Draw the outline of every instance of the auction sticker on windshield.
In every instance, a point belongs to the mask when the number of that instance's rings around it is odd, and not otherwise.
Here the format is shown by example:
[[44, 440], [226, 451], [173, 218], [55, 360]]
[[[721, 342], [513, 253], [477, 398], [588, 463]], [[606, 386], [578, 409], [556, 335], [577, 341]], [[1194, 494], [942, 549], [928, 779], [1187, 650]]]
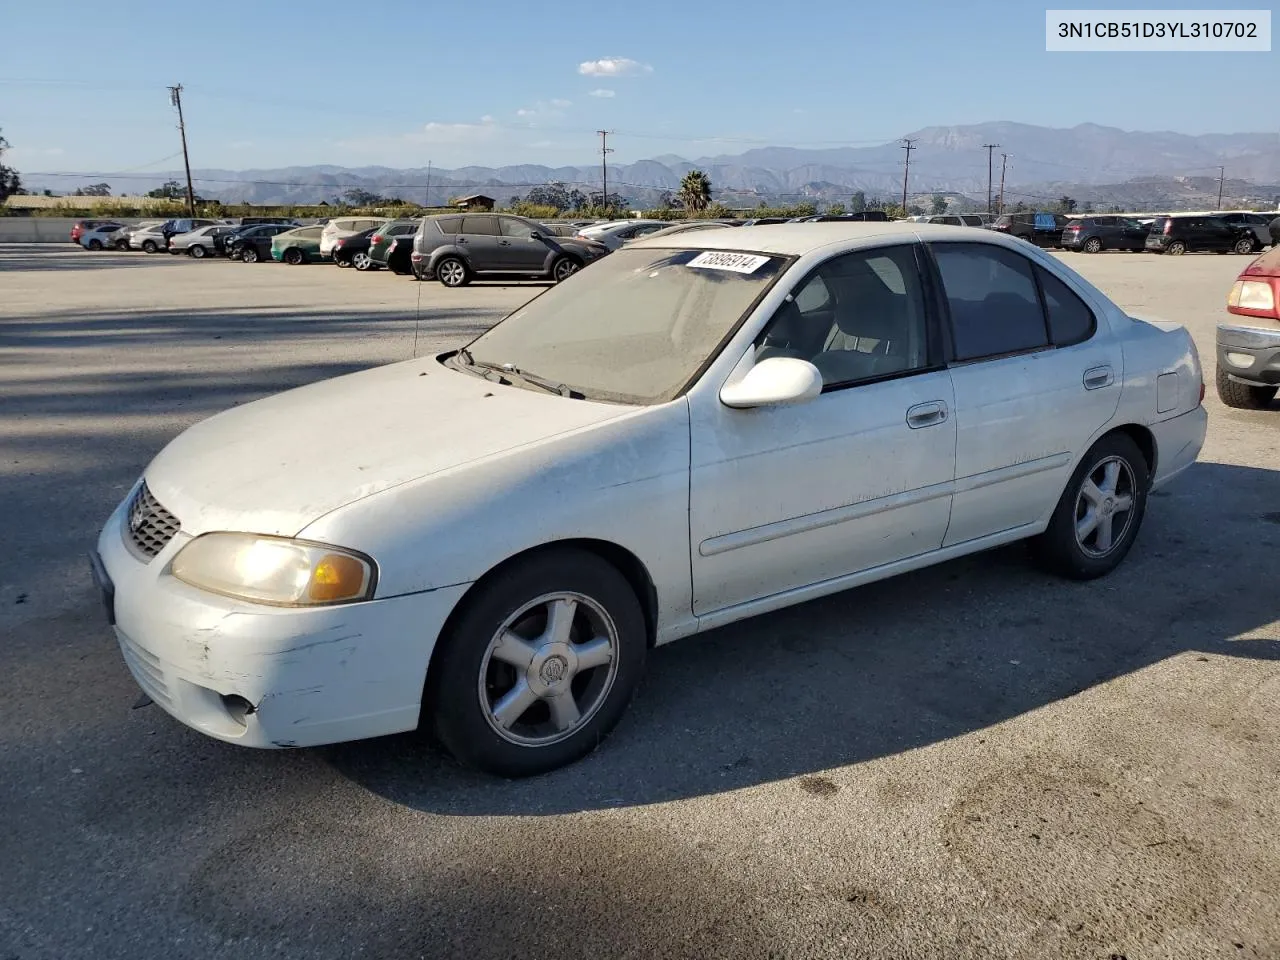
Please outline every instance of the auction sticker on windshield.
[[705, 251], [688, 262], [687, 266], [697, 268], [726, 270], [746, 274], [752, 273], [771, 259], [767, 256], [719, 251]]

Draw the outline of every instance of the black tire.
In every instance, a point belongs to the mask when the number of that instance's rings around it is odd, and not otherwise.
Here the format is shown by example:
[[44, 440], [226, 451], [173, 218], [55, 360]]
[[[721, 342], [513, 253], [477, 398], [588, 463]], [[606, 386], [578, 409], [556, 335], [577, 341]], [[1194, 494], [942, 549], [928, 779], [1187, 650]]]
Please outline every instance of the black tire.
[[556, 259], [552, 265], [551, 270], [551, 278], [558, 283], [562, 282], [582, 268], [582, 263], [575, 258], [567, 256], [561, 256]]
[[1179, 256], [1184, 254], [1188, 251], [1185, 242], [1178, 240], [1174, 240], [1169, 243], [1165, 250], [1166, 255]]
[[1216, 374], [1216, 388], [1219, 398], [1226, 406], [1237, 409], [1256, 410], [1266, 409], [1270, 406], [1280, 388], [1273, 386], [1247, 384], [1232, 379], [1219, 367]]
[[189, 254], [192, 258], [201, 259], [207, 256], [208, 252], [204, 245], [196, 244], [189, 248]]
[[[483, 582], [467, 597], [436, 649], [424, 695], [424, 720], [428, 710], [441, 743], [462, 763], [498, 776], [519, 777], [544, 773], [577, 760], [593, 750], [615, 726], [631, 700], [642, 674], [647, 648], [645, 620], [640, 604], [629, 583], [616, 568], [591, 553], [569, 548], [557, 548], [536, 553]], [[532, 663], [527, 678], [521, 678], [520, 669], [489, 657], [492, 640], [509, 625], [511, 633], [526, 621], [534, 624], [530, 639], [538, 633], [538, 606], [529, 621], [510, 619], [522, 608], [540, 598], [570, 592], [588, 599], [605, 614], [612, 629], [612, 656], [607, 664], [565, 674], [563, 657], [555, 679], [573, 696], [592, 706], [571, 728], [546, 735], [561, 738], [542, 743], [518, 743], [498, 733], [491, 720], [492, 696], [500, 699], [504, 686], [493, 681], [505, 671], [516, 685], [538, 683], [552, 656], [547, 656], [535, 675]], [[548, 702], [534, 700], [515, 717], [511, 735], [539, 729], [536, 723], [556, 727]], [[597, 615], [587, 604], [580, 602], [573, 616], [580, 643], [585, 617]]]
[[247, 245], [241, 249], [240, 258], [244, 263], [255, 263], [259, 262], [259, 254], [257, 248], [251, 245]]
[[[1144, 516], [1150, 482], [1149, 467], [1138, 445], [1126, 434], [1117, 432], [1104, 436], [1085, 455], [1069, 480], [1045, 532], [1032, 540], [1032, 549], [1038, 561], [1049, 570], [1070, 579], [1087, 580], [1103, 576], [1115, 569], [1128, 553], [1138, 533]], [[1106, 483], [1093, 482], [1095, 495], [1106, 496], [1102, 503], [1091, 504], [1085, 483], [1105, 474], [1105, 465], [1117, 462], [1117, 485], [1108, 493]], [[1087, 524], [1090, 506], [1103, 519], [1081, 537], [1077, 533], [1077, 524]], [[1104, 523], [1110, 542], [1103, 545], [1101, 538]], [[1119, 506], [1128, 498], [1128, 510]], [[1121, 530], [1115, 531], [1118, 522]]]
[[1233, 245], [1233, 252], [1239, 255], [1246, 255], [1254, 252], [1254, 240], [1250, 238], [1242, 237]]
[[1102, 240], [1097, 237], [1090, 237], [1084, 243], [1082, 247], [1083, 252], [1089, 254], [1095, 254], [1101, 252], [1103, 248]]
[[142, 243], [142, 250], [149, 254], [155, 254], [159, 249], [158, 245], [152, 240], [148, 239]]
[[305, 258], [303, 252], [297, 248], [289, 248], [284, 253], [282, 258], [285, 263], [296, 266], [302, 264]]
[[87, 246], [91, 251], [100, 251], [104, 249], [104, 246], [101, 240], [95, 238], [90, 240]]
[[129, 244], [127, 240], [118, 240], [113, 245], [116, 250], [126, 252], [129, 250]]
[[471, 281], [471, 274], [465, 263], [459, 257], [444, 257], [436, 264], [434, 272], [437, 280], [444, 286], [454, 288], [465, 285]]
[[347, 259], [334, 256], [332, 261], [340, 268], [346, 268], [351, 266], [351, 261]]

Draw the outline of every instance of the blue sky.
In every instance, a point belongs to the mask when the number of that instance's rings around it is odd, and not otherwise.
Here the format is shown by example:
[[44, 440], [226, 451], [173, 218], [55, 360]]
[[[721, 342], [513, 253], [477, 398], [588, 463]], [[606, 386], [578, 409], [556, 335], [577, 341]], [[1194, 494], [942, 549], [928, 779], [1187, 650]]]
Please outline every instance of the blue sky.
[[1044, 5], [996, 0], [886, 3], [669, 2], [572, 4], [395, 2], [202, 4], [43, 2], [8, 5], [0, 73], [0, 129], [14, 147], [7, 160], [20, 170], [114, 172], [173, 169], [179, 145], [166, 85], [182, 82], [193, 167], [242, 169], [316, 164], [414, 166], [591, 163], [598, 160], [596, 128], [614, 129], [612, 162], [674, 153], [692, 159], [767, 145], [863, 145], [886, 142], [923, 126], [1011, 120], [1056, 127], [1091, 121], [1123, 128], [1197, 133], [1276, 130], [1280, 113], [1265, 108], [1264, 86], [1280, 75], [1280, 54], [1065, 54], [1044, 52]]

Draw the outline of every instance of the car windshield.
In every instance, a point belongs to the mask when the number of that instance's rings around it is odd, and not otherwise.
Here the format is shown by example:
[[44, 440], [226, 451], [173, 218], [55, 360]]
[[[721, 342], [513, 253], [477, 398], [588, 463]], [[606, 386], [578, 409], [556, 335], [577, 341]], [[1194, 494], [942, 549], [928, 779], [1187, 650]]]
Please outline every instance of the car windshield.
[[526, 304], [467, 346], [477, 368], [510, 365], [517, 371], [565, 387], [588, 398], [622, 403], [651, 404], [672, 400], [688, 386], [781, 273], [787, 258], [762, 254], [670, 249], [625, 249], [612, 254]]

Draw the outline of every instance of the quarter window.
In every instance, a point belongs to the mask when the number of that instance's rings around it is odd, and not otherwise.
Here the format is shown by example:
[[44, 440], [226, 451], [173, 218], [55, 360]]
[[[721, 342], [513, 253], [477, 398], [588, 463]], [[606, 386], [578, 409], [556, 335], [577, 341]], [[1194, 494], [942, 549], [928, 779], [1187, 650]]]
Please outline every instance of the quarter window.
[[1052, 343], [1058, 346], [1070, 345], [1089, 339], [1095, 330], [1095, 318], [1089, 307], [1064, 283], [1048, 271], [1038, 266], [1035, 270], [1043, 293]]
[[1046, 325], [1030, 263], [1023, 257], [997, 246], [959, 243], [932, 245], [949, 308], [956, 358], [963, 361], [1033, 350], [1049, 346]]

